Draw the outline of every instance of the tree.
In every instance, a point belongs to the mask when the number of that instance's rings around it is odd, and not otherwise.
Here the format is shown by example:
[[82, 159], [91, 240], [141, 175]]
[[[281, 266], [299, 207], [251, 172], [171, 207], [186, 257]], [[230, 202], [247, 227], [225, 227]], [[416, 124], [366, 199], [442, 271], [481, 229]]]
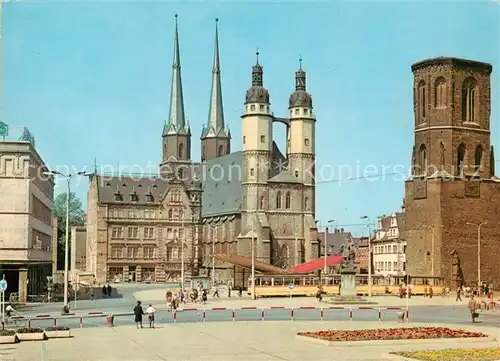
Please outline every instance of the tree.
[[[58, 219], [58, 266], [62, 269], [64, 266], [65, 238], [66, 230], [66, 205], [67, 196], [65, 192], [57, 195], [54, 201], [54, 210], [55, 214]], [[82, 201], [78, 198], [74, 192], [70, 192], [69, 217], [70, 235], [71, 237], [71, 227], [78, 226], [83, 226], [85, 223], [85, 213]]]

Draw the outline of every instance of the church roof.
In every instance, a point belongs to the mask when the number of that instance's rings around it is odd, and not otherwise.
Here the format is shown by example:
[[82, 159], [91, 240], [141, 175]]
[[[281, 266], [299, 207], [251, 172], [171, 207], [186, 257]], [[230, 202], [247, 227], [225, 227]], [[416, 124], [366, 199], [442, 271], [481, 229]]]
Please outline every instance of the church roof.
[[284, 183], [299, 183], [299, 181], [295, 177], [290, 174], [288, 170], [283, 170], [275, 176], [273, 178], [269, 179], [269, 182]]
[[242, 179], [243, 159], [243, 152], [239, 151], [209, 160], [206, 164], [203, 181], [202, 206], [202, 217], [218, 216], [239, 213], [242, 197], [242, 188], [241, 183]]

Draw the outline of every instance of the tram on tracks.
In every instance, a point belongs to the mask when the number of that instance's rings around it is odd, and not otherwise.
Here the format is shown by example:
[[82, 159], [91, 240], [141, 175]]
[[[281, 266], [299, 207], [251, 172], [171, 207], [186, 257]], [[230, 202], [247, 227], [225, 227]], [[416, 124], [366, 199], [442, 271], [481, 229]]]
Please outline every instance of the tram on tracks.
[[[279, 274], [275, 275], [256, 275], [255, 280], [255, 291], [256, 297], [305, 296], [313, 296], [317, 293], [318, 287], [321, 285], [326, 295], [338, 295], [341, 277], [340, 274], [329, 275], [321, 278], [313, 275], [295, 274]], [[400, 290], [400, 285], [405, 286], [405, 276], [393, 276], [373, 275], [371, 291], [373, 295], [398, 295]], [[428, 291], [432, 285], [433, 295], [440, 295], [444, 293], [444, 279], [439, 277], [410, 276], [410, 289], [412, 295], [423, 295]], [[361, 296], [368, 295], [368, 275], [364, 274], [356, 274], [357, 294]], [[248, 287], [249, 293], [252, 289], [252, 278], [250, 277], [248, 281]]]

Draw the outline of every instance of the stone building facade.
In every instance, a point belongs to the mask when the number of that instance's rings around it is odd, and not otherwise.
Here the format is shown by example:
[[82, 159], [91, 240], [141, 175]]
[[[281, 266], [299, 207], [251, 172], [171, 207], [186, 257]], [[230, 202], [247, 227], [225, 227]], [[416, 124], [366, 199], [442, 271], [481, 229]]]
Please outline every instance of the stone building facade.
[[[235, 284], [245, 286], [250, 272], [230, 261], [231, 255], [252, 256], [252, 242], [255, 246], [255, 260], [283, 269], [316, 258], [318, 254], [318, 242], [315, 218], [315, 180], [314, 176], [315, 146], [315, 129], [316, 119], [313, 111], [311, 95], [306, 91], [306, 73], [300, 68], [295, 75], [296, 90], [290, 96], [287, 118], [276, 118], [270, 106], [270, 95], [263, 82], [264, 68], [260, 65], [257, 52], [257, 63], [253, 66], [251, 87], [247, 90], [242, 118], [242, 151], [229, 153], [230, 145], [229, 132], [224, 130], [222, 98], [211, 99], [211, 111], [206, 129], [213, 129], [212, 133], [225, 141], [216, 153], [209, 151], [205, 130], [202, 136], [202, 150], [208, 175], [203, 181], [202, 206], [204, 258], [204, 266], [208, 271], [216, 258], [216, 280], [234, 280]], [[283, 154], [273, 139], [272, 129], [275, 122], [283, 123], [287, 128], [287, 149]], [[220, 104], [220, 113], [213, 114], [213, 104]], [[217, 59], [214, 63], [214, 75], [219, 70], [220, 63]], [[212, 91], [212, 95], [217, 94], [222, 95], [222, 91]]]
[[108, 174], [96, 172], [91, 176], [88, 194], [86, 271], [94, 274], [98, 283], [114, 281], [150, 282], [179, 281], [183, 264], [186, 278], [199, 270], [199, 254], [201, 199], [200, 166], [191, 160], [191, 129], [185, 117], [182, 83], [178, 28], [176, 21], [175, 30], [170, 105], [169, 114], [162, 131], [163, 160], [159, 168], [158, 174]]
[[[296, 88], [290, 97], [287, 118], [276, 118], [271, 110], [269, 92], [263, 87], [263, 69], [258, 60], [252, 71], [252, 86], [247, 90], [242, 119], [242, 151], [231, 152], [231, 134], [224, 121], [218, 31], [216, 27], [211, 93], [208, 119], [201, 132], [201, 163], [193, 163], [191, 155], [191, 131], [184, 112], [178, 30], [175, 26], [173, 70], [169, 117], [163, 129], [163, 160], [157, 176], [121, 176], [96, 173], [92, 176], [88, 196], [87, 241], [87, 271], [95, 273], [98, 282], [122, 280], [163, 282], [180, 278], [181, 257], [179, 242], [184, 239], [184, 255], [186, 278], [188, 273], [210, 275], [216, 258], [216, 280], [231, 280], [245, 286], [250, 273], [247, 268], [228, 259], [232, 255], [250, 257], [252, 240], [255, 245], [256, 259], [263, 268], [278, 270], [315, 258], [318, 254], [315, 215], [315, 119], [311, 96], [306, 90], [306, 73], [300, 68], [296, 73]], [[287, 151], [283, 154], [273, 140], [272, 127], [274, 122], [282, 122], [287, 128]]]
[[385, 277], [390, 276], [404, 276], [406, 273], [406, 251], [407, 247], [406, 234], [406, 218], [404, 212], [395, 212], [390, 215], [380, 217], [378, 221], [375, 237], [371, 241], [373, 260], [373, 275], [381, 275]]
[[40, 294], [47, 281], [46, 277], [52, 275], [52, 261], [53, 257], [52, 238], [52, 219], [54, 182], [51, 176], [43, 175], [48, 169], [30, 141], [0, 141], [0, 278], [4, 276], [8, 283], [7, 293], [18, 293], [19, 302], [23, 303], [27, 302], [28, 295]]
[[[446, 285], [456, 287], [457, 269], [461, 268], [466, 284], [474, 285], [479, 281], [491, 281], [497, 286], [500, 282], [500, 258], [496, 255], [500, 242], [500, 224], [498, 220], [500, 209], [500, 181], [495, 175], [494, 151], [490, 141], [490, 120], [491, 100], [490, 77], [492, 65], [480, 62], [454, 58], [436, 58], [413, 64], [414, 84], [415, 140], [412, 160], [413, 172], [405, 187], [405, 199], [408, 245], [407, 250], [408, 274], [422, 276], [432, 274], [431, 264], [434, 264], [435, 277], [443, 277]], [[434, 262], [421, 262], [427, 257], [432, 257]]]

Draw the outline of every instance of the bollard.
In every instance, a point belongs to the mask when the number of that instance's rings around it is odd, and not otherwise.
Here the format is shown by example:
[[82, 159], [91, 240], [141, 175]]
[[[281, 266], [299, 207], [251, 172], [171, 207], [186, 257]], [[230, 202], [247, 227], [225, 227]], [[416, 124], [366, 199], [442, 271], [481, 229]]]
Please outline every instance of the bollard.
[[265, 317], [264, 309], [262, 307], [261, 312], [261, 320], [264, 321]]
[[114, 315], [110, 314], [106, 316], [107, 326], [110, 327], [114, 327]]
[[322, 322], [324, 319], [324, 311], [322, 307], [320, 311], [320, 316]]
[[57, 325], [57, 320], [55, 317], [53, 320], [53, 326], [56, 327]]
[[294, 321], [294, 310], [295, 309], [291, 308], [290, 317], [291, 315], [291, 320]]
[[28, 328], [31, 328], [31, 318], [28, 318]]
[[2, 322], [2, 330], [6, 329], [5, 328], [5, 324], [3, 320]]
[[203, 316], [201, 317], [203, 317], [202, 321], [205, 322], [206, 320], [206, 309], [203, 309]]
[[352, 318], [353, 314], [352, 309], [349, 309], [349, 321], [352, 321]]
[[80, 328], [84, 327], [83, 326], [83, 316], [80, 316]]
[[232, 320], [234, 323], [235, 319], [235, 311], [233, 308], [232, 313]]
[[381, 309], [378, 309], [378, 321], [381, 322]]
[[406, 313], [406, 322], [409, 322], [409, 311], [407, 308]]
[[173, 322], [176, 323], [177, 319], [176, 311], [174, 310], [173, 314], [172, 312], [173, 318]]

